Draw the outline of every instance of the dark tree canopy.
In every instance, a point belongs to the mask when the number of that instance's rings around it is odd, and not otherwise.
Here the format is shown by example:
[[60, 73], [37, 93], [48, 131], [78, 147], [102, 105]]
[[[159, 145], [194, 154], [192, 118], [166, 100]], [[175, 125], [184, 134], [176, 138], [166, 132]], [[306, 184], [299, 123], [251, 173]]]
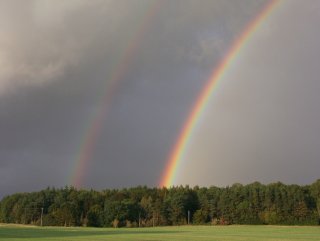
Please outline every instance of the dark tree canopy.
[[295, 225], [319, 225], [320, 217], [320, 179], [312, 184], [307, 186], [291, 185], [286, 185], [279, 182], [266, 185], [257, 182], [247, 185], [236, 184], [224, 188], [214, 187], [197, 187], [181, 186], [169, 188], [150, 188], [143, 186], [128, 189], [96, 191], [92, 190], [78, 190], [72, 187], [66, 187], [62, 189], [48, 188], [39, 192], [14, 194], [3, 198], [0, 203], [0, 222], [9, 223], [32, 224], [40, 225], [42, 220], [43, 225], [73, 226], [119, 227], [124, 226], [128, 227], [170, 225], [182, 225], [188, 222], [188, 211], [190, 215], [190, 224], [210, 224], [214, 225], [237, 224], [272, 224]]

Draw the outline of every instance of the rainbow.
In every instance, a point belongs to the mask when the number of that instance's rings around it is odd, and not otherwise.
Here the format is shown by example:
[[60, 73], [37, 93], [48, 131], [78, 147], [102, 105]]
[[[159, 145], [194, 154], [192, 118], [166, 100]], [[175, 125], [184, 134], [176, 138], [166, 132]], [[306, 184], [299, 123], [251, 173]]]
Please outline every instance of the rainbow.
[[213, 71], [210, 77], [195, 103], [179, 135], [175, 145], [170, 154], [162, 177], [160, 181], [160, 187], [171, 187], [173, 184], [178, 167], [185, 152], [194, 130], [200, 118], [205, 110], [210, 98], [212, 95], [219, 80], [222, 79], [229, 67], [239, 54], [247, 42], [261, 24], [271, 13], [280, 0], [271, 0], [264, 6], [260, 12], [247, 26], [240, 36], [236, 39], [231, 47], [220, 63], [218, 65]]
[[114, 66], [110, 76], [106, 79], [103, 96], [98, 101], [99, 105], [89, 118], [88, 124], [85, 128], [85, 133], [81, 139], [81, 143], [75, 159], [71, 167], [72, 173], [69, 181], [69, 185], [79, 188], [81, 187], [84, 181], [86, 172], [88, 172], [88, 166], [91, 161], [97, 141], [107, 115], [108, 107], [110, 106], [112, 98], [118, 87], [120, 82], [125, 76], [132, 61], [138, 49], [142, 39], [150, 27], [152, 22], [151, 21], [161, 6], [162, 1], [156, 0], [148, 4], [144, 13], [141, 17], [138, 25], [137, 23], [137, 29], [133, 31], [133, 35], [128, 40], [128, 45], [123, 51], [118, 60]]

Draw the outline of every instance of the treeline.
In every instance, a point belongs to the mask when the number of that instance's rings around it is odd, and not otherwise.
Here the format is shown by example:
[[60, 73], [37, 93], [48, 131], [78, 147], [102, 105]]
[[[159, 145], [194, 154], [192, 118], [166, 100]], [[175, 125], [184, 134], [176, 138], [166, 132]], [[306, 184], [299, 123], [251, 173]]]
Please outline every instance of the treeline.
[[294, 225], [319, 225], [320, 217], [320, 179], [312, 184], [307, 186], [291, 185], [286, 185], [279, 182], [266, 185], [257, 182], [247, 185], [235, 184], [229, 187], [222, 188], [218, 187], [194, 187], [182, 186], [169, 188], [155, 188], [139, 187], [127, 189], [98, 191], [90, 190], [78, 190], [72, 187], [66, 187], [62, 189], [48, 188], [39, 192], [14, 194], [3, 198], [0, 204], [0, 222], [26, 224], [67, 226], [128, 227], [158, 226], [163, 225], [204, 224], [218, 225], [235, 224], [271, 224]]

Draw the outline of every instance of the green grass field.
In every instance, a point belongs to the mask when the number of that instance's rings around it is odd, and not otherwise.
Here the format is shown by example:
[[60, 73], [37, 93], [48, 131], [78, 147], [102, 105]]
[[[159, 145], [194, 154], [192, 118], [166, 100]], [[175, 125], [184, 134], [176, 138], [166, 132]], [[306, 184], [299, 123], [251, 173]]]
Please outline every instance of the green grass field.
[[225, 241], [269, 241], [292, 240], [320, 240], [320, 227], [280, 226], [190, 226], [168, 227], [146, 228], [122, 228], [118, 229], [106, 228], [83, 228], [31, 227], [11, 225], [0, 225], [0, 241], [27, 241], [31, 240], [58, 241], [69, 241], [88, 240], [92, 241], [97, 240], [132, 241], [164, 241], [166, 240], [181, 241], [193, 240], [198, 241]]

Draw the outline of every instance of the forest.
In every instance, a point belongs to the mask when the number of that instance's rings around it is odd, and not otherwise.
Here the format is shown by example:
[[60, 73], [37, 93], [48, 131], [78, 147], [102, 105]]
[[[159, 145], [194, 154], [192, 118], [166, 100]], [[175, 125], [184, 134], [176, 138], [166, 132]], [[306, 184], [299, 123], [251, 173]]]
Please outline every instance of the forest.
[[57, 188], [48, 188], [38, 192], [26, 193], [18, 193], [4, 197], [0, 203], [0, 222], [5, 223], [28, 224], [48, 226], [83, 226], [106, 227], [143, 227], [194, 224], [217, 225], [243, 224], [311, 225], [320, 225], [320, 179], [310, 185], [287, 185], [280, 182], [265, 185], [258, 182], [244, 185], [238, 183], [225, 187], [199, 187], [179, 186], [167, 188], [149, 188], [144, 186], [122, 189], [110, 189], [99, 191], [77, 189], [73, 187]]

